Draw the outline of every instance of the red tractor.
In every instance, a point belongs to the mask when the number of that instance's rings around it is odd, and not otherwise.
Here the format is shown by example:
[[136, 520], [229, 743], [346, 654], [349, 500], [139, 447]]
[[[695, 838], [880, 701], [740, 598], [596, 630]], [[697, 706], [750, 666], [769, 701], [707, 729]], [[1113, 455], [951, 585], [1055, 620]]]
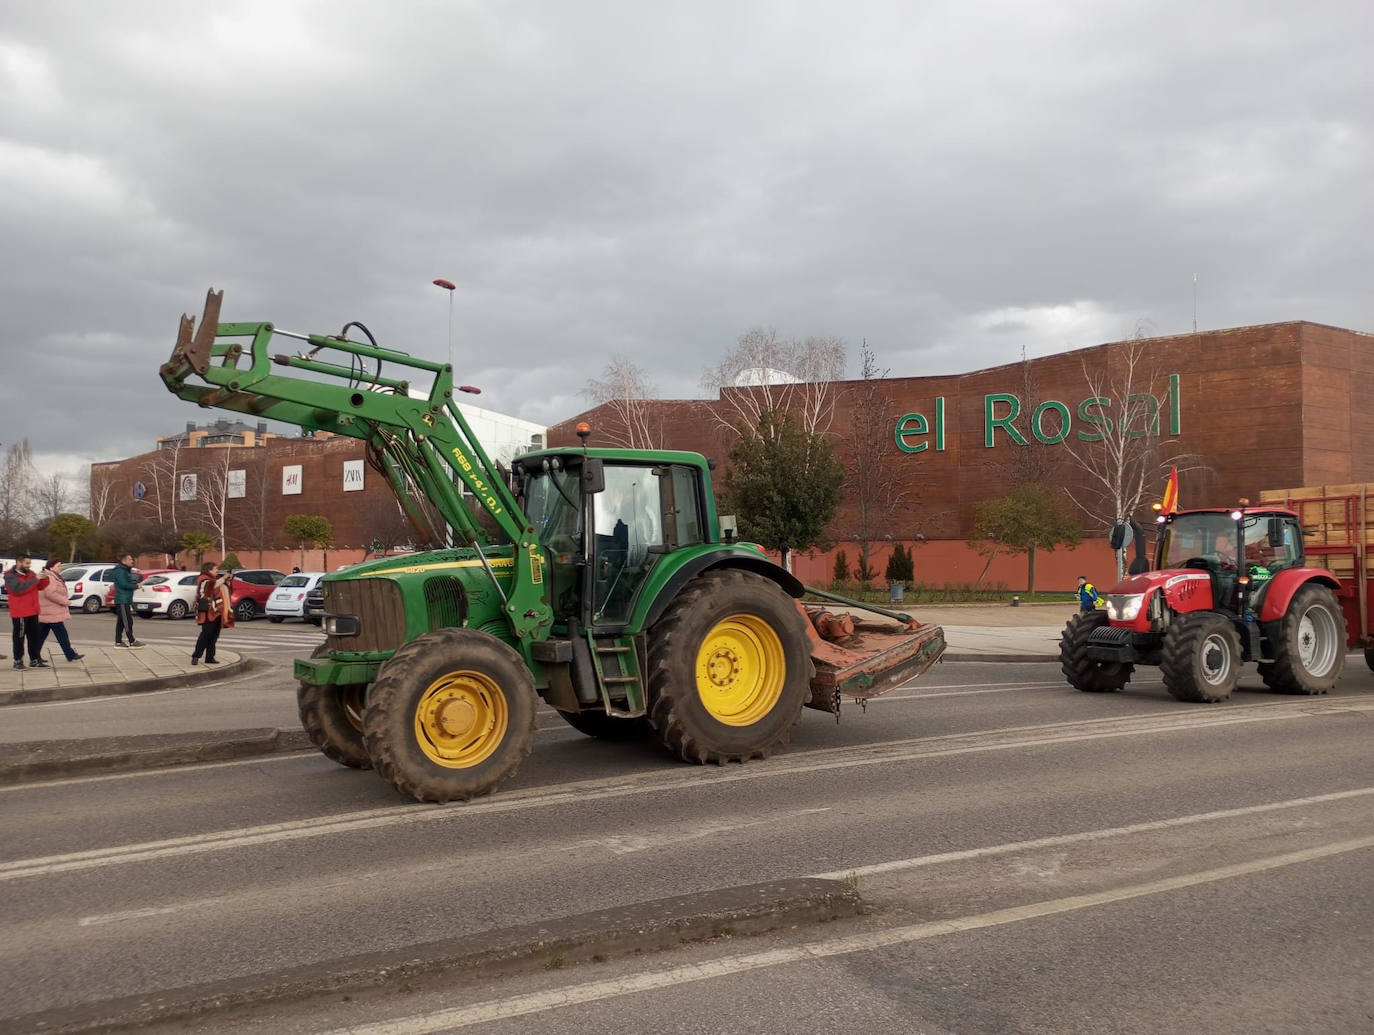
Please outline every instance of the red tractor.
[[1137, 664], [1159, 665], [1166, 688], [1178, 701], [1215, 702], [1228, 698], [1236, 686], [1242, 662], [1255, 661], [1266, 687], [1282, 692], [1313, 695], [1330, 691], [1342, 672], [1347, 644], [1346, 620], [1334, 593], [1341, 585], [1331, 572], [1306, 565], [1303, 531], [1292, 510], [1248, 506], [1244, 500], [1238, 509], [1183, 511], [1160, 516], [1153, 571], [1145, 557], [1142, 531], [1136, 522], [1120, 522], [1112, 529], [1111, 546], [1120, 550], [1134, 538], [1137, 550], [1127, 578], [1109, 591], [1106, 610], [1076, 614], [1066, 625], [1060, 643], [1061, 668], [1071, 685], [1084, 692], [1108, 692], [1124, 688]]

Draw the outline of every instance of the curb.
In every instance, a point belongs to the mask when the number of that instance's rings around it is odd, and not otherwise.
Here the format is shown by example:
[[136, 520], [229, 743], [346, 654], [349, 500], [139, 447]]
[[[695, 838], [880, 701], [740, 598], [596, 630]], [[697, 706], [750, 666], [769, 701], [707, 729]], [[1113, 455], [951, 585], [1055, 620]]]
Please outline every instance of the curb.
[[25, 742], [0, 745], [0, 784], [16, 784], [57, 777], [159, 768], [195, 762], [222, 760], [314, 748], [304, 730], [254, 729], [172, 734], [155, 734], [127, 737]]
[[803, 878], [716, 890], [625, 906], [382, 952], [371, 953], [268, 973], [64, 1008], [0, 1020], [7, 1030], [75, 1033], [140, 1027], [159, 1022], [205, 1020], [205, 1014], [345, 991], [355, 995], [360, 990], [447, 972], [485, 979], [563, 967], [573, 963], [600, 962], [611, 957], [669, 949], [684, 943], [722, 937], [759, 934], [780, 927], [853, 917], [865, 911], [857, 891], [843, 881]]
[[242, 674], [262, 664], [241, 655], [239, 660], [212, 670], [169, 676], [110, 683], [37, 688], [26, 690], [0, 691], [0, 706], [84, 699], [95, 697], [128, 695], [187, 686]]

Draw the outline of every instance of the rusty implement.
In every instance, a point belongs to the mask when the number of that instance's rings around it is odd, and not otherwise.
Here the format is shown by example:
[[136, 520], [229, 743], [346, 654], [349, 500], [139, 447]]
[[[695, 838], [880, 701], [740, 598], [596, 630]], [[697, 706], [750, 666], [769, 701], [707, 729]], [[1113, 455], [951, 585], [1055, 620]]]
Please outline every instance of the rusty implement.
[[839, 715], [841, 694], [865, 702], [919, 677], [940, 659], [946, 648], [942, 627], [922, 624], [907, 615], [871, 609], [875, 618], [835, 612], [797, 603], [806, 618], [815, 673], [811, 681], [812, 696], [807, 706]]

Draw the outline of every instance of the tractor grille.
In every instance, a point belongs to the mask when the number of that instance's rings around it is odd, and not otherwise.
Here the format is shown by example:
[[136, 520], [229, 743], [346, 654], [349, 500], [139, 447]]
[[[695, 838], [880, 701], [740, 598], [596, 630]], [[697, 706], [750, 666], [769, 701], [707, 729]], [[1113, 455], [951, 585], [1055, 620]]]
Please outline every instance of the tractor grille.
[[347, 637], [327, 637], [329, 649], [341, 651], [364, 651], [395, 650], [405, 642], [405, 616], [400, 589], [393, 581], [381, 577], [325, 582], [325, 608], [328, 613], [356, 615], [361, 622], [360, 635]]
[[1100, 627], [1091, 631], [1088, 640], [1089, 645], [1117, 646], [1130, 643], [1134, 632], [1130, 628], [1122, 627]]
[[429, 630], [458, 627], [463, 624], [465, 613], [465, 596], [461, 580], [452, 577], [442, 576], [427, 579], [424, 584], [424, 595], [426, 604]]

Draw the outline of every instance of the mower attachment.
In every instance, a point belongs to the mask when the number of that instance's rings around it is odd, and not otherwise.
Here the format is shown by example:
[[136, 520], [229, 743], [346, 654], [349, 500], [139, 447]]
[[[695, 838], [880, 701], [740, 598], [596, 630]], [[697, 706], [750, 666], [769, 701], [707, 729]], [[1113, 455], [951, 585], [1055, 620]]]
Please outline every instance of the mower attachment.
[[922, 624], [907, 616], [894, 616], [887, 622], [857, 619], [849, 615], [838, 616], [822, 609], [797, 605], [806, 616], [815, 673], [811, 681], [812, 698], [806, 706], [838, 714], [840, 694], [846, 695], [862, 702], [887, 692], [920, 676], [940, 659], [946, 648], [942, 627]]

